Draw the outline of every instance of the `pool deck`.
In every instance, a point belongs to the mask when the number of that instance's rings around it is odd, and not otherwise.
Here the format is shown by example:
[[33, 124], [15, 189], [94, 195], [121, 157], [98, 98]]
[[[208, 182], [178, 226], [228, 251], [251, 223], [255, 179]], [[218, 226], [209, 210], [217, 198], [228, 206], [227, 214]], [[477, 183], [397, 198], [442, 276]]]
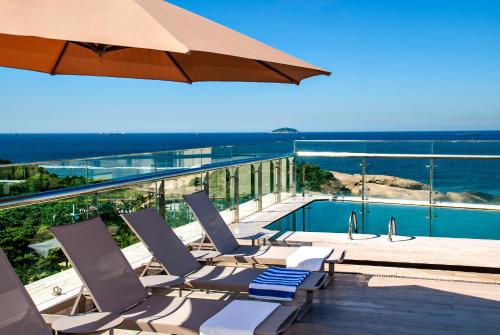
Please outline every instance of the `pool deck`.
[[[500, 334], [500, 274], [496, 273], [420, 268], [411, 265], [432, 264], [469, 266], [500, 269], [500, 241], [420, 237], [412, 238], [396, 236], [394, 242], [389, 242], [386, 236], [356, 235], [350, 242], [345, 234], [294, 232], [281, 237], [284, 242], [309, 242], [315, 245], [331, 245], [339, 253], [343, 248], [348, 250], [348, 262], [337, 265], [334, 279], [329, 287], [318, 292], [313, 305], [302, 321], [293, 325], [284, 335], [330, 335], [397, 334], [419, 335], [478, 334], [484, 335]], [[290, 198], [243, 219], [237, 224], [231, 224], [230, 227], [236, 235], [241, 237], [273, 232], [262, 229], [266, 225], [311, 202], [317, 198], [300, 196]], [[123, 251], [133, 266], [137, 267], [151, 257], [143, 245], [137, 244]], [[183, 295], [194, 298], [216, 299], [241, 298], [245, 296], [216, 292], [208, 293], [194, 290]], [[177, 233], [189, 237], [198, 234], [198, 226], [193, 224], [183, 228]], [[116, 330], [115, 335], [151, 335], [156, 333]], [[69, 287], [78, 288], [74, 272], [70, 270], [65, 272], [68, 278]], [[364, 262], [385, 262], [390, 264], [360, 264]], [[241, 243], [250, 243], [249, 239], [241, 239]]]
[[[347, 261], [352, 263], [371, 264], [375, 262], [383, 264], [392, 263], [399, 266], [406, 264], [411, 266], [436, 268], [443, 267], [466, 267], [479, 271], [500, 273], [500, 240], [463, 239], [451, 238], [400, 236], [393, 236], [393, 242], [388, 241], [387, 235], [353, 234], [353, 240], [349, 240], [346, 233], [289, 232], [277, 239], [278, 241], [295, 243], [300, 242], [310, 243], [314, 245], [331, 246], [338, 250], [348, 250]], [[288, 199], [279, 204], [273, 205], [265, 209], [261, 213], [256, 213], [245, 218], [239, 223], [230, 225], [231, 230], [237, 235], [252, 235], [263, 231], [272, 234], [272, 231], [267, 231], [264, 227], [291, 212], [319, 198], [311, 196], [296, 196]]]
[[[314, 304], [301, 322], [295, 324], [283, 335], [354, 335], [377, 334], [428, 335], [449, 335], [474, 334], [489, 335], [500, 334], [500, 284], [484, 284], [451, 280], [440, 277], [422, 279], [395, 277], [395, 269], [378, 269], [384, 272], [385, 276], [362, 273], [358, 274], [337, 274], [334, 281], [327, 289], [319, 291]], [[200, 292], [189, 293], [190, 297], [217, 299], [226, 299], [227, 295], [216, 293], [205, 294]], [[155, 333], [117, 330], [116, 335], [150, 335]], [[422, 276], [421, 270], [414, 270], [418, 276]]]

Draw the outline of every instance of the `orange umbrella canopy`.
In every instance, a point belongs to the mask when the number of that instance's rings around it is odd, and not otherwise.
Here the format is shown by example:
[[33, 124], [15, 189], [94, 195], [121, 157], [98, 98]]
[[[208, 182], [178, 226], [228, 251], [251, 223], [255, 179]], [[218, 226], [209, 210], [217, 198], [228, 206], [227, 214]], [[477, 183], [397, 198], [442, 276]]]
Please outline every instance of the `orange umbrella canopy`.
[[324, 70], [207, 19], [161, 0], [0, 0], [0, 66], [37, 71], [56, 75], [83, 75], [154, 79], [189, 83], [201, 81], [225, 81], [270, 82], [299, 84], [301, 80], [313, 76], [331, 74]]

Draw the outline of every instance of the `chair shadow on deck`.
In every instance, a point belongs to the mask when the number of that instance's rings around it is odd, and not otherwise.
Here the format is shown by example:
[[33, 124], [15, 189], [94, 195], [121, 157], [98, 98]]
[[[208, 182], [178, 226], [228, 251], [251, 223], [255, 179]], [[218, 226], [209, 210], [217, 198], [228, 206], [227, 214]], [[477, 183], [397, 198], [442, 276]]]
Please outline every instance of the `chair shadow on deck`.
[[330, 334], [410, 334], [436, 335], [467, 334], [496, 335], [500, 334], [500, 284], [482, 284], [420, 279], [410, 279], [361, 275], [346, 275], [338, 274], [328, 289], [321, 291], [311, 309], [301, 322], [294, 325], [286, 334], [302, 335], [313, 333], [317, 335]]

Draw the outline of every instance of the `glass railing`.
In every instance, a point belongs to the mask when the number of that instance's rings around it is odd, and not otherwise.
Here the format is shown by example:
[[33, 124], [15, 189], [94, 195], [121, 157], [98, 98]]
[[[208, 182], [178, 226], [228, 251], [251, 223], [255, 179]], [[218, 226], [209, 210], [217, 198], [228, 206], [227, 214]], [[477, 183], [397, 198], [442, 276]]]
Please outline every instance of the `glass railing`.
[[408, 202], [419, 204], [454, 205], [475, 205], [496, 206], [500, 205], [500, 141], [343, 141], [296, 141], [299, 171], [298, 184], [299, 192], [328, 195], [338, 197], [352, 197], [364, 200], [390, 200]]
[[135, 179], [138, 181], [172, 175], [221, 166], [230, 163], [253, 161], [257, 159], [266, 159], [293, 154], [293, 142], [273, 142], [248, 145], [232, 146], [223, 146], [149, 153], [111, 156], [86, 159], [55, 161], [41, 163], [19, 164], [0, 164], [0, 199], [56, 190]]
[[49, 226], [66, 224], [101, 216], [121, 248], [133, 245], [137, 240], [118, 215], [154, 206], [172, 227], [178, 227], [185, 242], [201, 236], [201, 231], [182, 196], [200, 190], [205, 190], [227, 222], [238, 221], [251, 214], [291, 196], [297, 191], [321, 196], [378, 202], [382, 200], [447, 206], [479, 205], [500, 209], [500, 142], [439, 142], [417, 141], [413, 142], [309, 141], [299, 141], [243, 146], [226, 146], [53, 162], [28, 164], [13, 164], [0, 166], [0, 248], [4, 249], [25, 284], [66, 269], [67, 263], [49, 231]]
[[[120, 214], [132, 212], [151, 207], [156, 208], [168, 224], [179, 229], [180, 236], [187, 242], [201, 237], [202, 231], [191, 211], [183, 199], [183, 195], [205, 189], [227, 223], [237, 221], [270, 205], [278, 199], [288, 197], [288, 193], [275, 176], [287, 177], [277, 168], [284, 162], [290, 165], [288, 173], [292, 174], [293, 155], [286, 150], [294, 145], [280, 145], [268, 151], [253, 151], [248, 147], [238, 149], [226, 154], [227, 148], [187, 150], [157, 154], [146, 154], [85, 160], [86, 165], [82, 169], [80, 160], [47, 165], [23, 165], [25, 175], [17, 174], [18, 179], [30, 185], [25, 196], [21, 197], [15, 205], [2, 207], [5, 203], [0, 203], [0, 249], [4, 250], [24, 283], [29, 283], [59, 272], [69, 267], [66, 260], [49, 230], [51, 226], [68, 224], [100, 216], [121, 248], [125, 248], [138, 242], [137, 238], [122, 221]], [[72, 180], [74, 186], [87, 185], [87, 181], [95, 182], [98, 186], [107, 184], [116, 178], [120, 179], [122, 184], [89, 193], [87, 188], [72, 187], [73, 194], [60, 199], [56, 193], [39, 201], [36, 192], [45, 193], [48, 188], [55, 186], [67, 186], [60, 181]], [[154, 178], [137, 182], [137, 176], [175, 167], [175, 173], [163, 176], [159, 173], [154, 174]], [[47, 178], [62, 183], [57, 185], [39, 184]], [[258, 180], [267, 179], [267, 188], [259, 187]], [[50, 172], [28, 174], [40, 167]], [[218, 163], [213, 163], [215, 155]], [[187, 168], [187, 172], [178, 168]], [[270, 184], [272, 178], [275, 184]]]

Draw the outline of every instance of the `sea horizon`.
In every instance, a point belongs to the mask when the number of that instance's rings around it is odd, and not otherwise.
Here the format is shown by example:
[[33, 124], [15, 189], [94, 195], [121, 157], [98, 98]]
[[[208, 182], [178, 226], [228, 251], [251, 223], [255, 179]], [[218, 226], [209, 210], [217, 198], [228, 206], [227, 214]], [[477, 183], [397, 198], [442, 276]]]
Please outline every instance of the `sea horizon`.
[[94, 157], [162, 151], [229, 145], [241, 145], [258, 144], [279, 141], [308, 140], [362, 140], [415, 141], [482, 141], [500, 140], [500, 130], [454, 130], [452, 131], [366, 131], [344, 132], [309, 132], [287, 133], [255, 132], [192, 132], [158, 133], [123, 133], [118, 132], [106, 133], [0, 133], [0, 160], [8, 161], [14, 163], [27, 163], [66, 159], [82, 159]]

